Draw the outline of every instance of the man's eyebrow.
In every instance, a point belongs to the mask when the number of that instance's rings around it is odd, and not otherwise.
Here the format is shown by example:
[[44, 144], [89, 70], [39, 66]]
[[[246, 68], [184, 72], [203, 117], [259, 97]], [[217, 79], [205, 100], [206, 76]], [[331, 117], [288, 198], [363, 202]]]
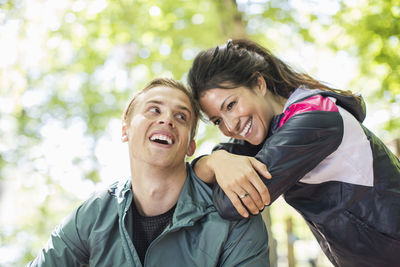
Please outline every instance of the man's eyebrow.
[[144, 103], [146, 104], [163, 104], [163, 102], [158, 100], [149, 100]]
[[[233, 96], [233, 94], [230, 95], [224, 99], [225, 100], [221, 103], [220, 107], [220, 111], [222, 111], [224, 107], [225, 104], [229, 98]], [[216, 117], [217, 119], [217, 116], [213, 116], [208, 119], [211, 121], [213, 121]]]
[[186, 111], [191, 115], [192, 115], [192, 111], [187, 107], [186, 106], [178, 105], [178, 108]]
[[[145, 103], [147, 104], [156, 104], [162, 105], [166, 104], [162, 101], [158, 100], [150, 100]], [[191, 109], [188, 108], [188, 107], [181, 105], [177, 105], [177, 108], [189, 112], [190, 115], [192, 115], [192, 113]]]

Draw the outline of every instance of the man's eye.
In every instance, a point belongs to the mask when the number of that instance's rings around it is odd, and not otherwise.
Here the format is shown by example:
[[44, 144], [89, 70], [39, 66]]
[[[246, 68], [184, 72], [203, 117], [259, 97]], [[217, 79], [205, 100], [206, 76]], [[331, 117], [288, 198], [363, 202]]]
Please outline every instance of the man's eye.
[[231, 110], [236, 103], [237, 102], [233, 101], [231, 102], [227, 105], [227, 109], [228, 111]]
[[151, 112], [156, 113], [160, 113], [160, 109], [157, 107], [152, 107], [148, 110]]
[[177, 114], [176, 116], [179, 120], [186, 121], [186, 115], [184, 114]]

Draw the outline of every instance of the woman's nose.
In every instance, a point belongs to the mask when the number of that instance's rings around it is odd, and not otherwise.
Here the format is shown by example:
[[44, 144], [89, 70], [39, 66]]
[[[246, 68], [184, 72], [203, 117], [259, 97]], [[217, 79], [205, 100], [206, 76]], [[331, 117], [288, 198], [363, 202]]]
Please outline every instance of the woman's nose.
[[227, 130], [231, 133], [232, 133], [232, 134], [237, 132], [238, 126], [238, 119], [237, 119], [233, 117], [227, 117], [225, 120], [225, 125]]

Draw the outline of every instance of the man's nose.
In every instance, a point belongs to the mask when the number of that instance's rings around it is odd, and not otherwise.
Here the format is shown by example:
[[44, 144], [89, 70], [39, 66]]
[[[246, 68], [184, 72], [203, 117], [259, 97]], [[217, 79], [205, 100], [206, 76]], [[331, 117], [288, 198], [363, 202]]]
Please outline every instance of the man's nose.
[[174, 123], [173, 119], [172, 114], [166, 113], [168, 114], [165, 114], [161, 115], [161, 116], [158, 121], [159, 124], [165, 124], [173, 128], [174, 128]]

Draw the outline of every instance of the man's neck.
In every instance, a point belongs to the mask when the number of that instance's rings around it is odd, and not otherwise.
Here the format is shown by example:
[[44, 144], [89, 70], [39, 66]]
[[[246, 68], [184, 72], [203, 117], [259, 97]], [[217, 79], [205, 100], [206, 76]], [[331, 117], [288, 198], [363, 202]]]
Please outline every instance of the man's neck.
[[160, 167], [149, 164], [131, 164], [133, 199], [138, 210], [143, 216], [154, 216], [162, 214], [166, 212], [176, 204], [186, 179], [186, 166], [184, 162], [182, 166], [170, 168]]

